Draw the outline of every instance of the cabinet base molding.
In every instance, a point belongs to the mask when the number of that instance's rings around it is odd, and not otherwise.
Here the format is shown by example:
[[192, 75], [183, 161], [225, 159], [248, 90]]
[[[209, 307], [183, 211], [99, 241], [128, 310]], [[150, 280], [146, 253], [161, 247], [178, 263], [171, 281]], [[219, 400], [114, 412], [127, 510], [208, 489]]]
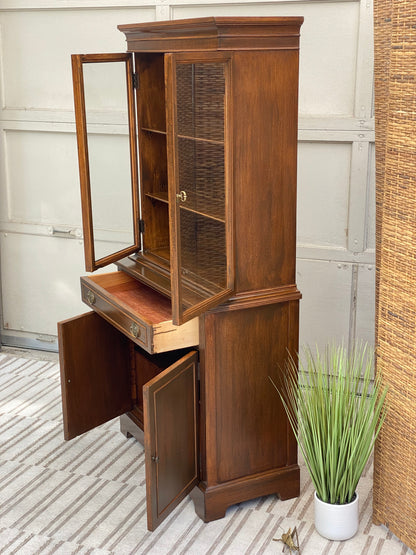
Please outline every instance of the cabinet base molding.
[[194, 503], [196, 513], [204, 522], [208, 522], [219, 519], [224, 517], [228, 508], [235, 504], [266, 495], [277, 494], [281, 500], [287, 500], [299, 496], [300, 490], [300, 470], [298, 465], [292, 465], [290, 466], [246, 477], [226, 483], [208, 487], [205, 482], [200, 482], [198, 486], [193, 489], [190, 495]]
[[302, 296], [295, 284], [269, 289], [254, 291], [250, 291], [236, 294], [235, 296], [230, 298], [227, 302], [212, 309], [213, 312], [229, 311], [262, 306], [270, 304], [274, 304], [300, 300]]

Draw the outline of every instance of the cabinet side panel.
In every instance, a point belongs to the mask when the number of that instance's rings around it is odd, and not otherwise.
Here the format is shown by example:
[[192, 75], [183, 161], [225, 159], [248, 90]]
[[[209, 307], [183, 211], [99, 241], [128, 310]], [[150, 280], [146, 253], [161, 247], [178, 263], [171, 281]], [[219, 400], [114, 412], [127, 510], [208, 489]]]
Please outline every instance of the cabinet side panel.
[[205, 358], [206, 387], [215, 387], [215, 392], [204, 390], [206, 400], [215, 398], [215, 408], [205, 404], [204, 411], [206, 429], [206, 475], [209, 481], [220, 483], [282, 467], [296, 463], [296, 448], [284, 410], [277, 393], [270, 381], [269, 376], [278, 381], [289, 353], [297, 349], [297, 300], [249, 309], [211, 314], [205, 320], [206, 333]]
[[92, 312], [58, 323], [58, 333], [64, 425], [64, 439], [71, 439], [126, 412], [132, 408], [129, 341], [98, 315]]
[[248, 291], [295, 283], [296, 221], [297, 124], [298, 108], [298, 51], [281, 51], [277, 52], [262, 52], [236, 53], [233, 58], [233, 79], [234, 165], [233, 169], [235, 193], [236, 235], [236, 291]]

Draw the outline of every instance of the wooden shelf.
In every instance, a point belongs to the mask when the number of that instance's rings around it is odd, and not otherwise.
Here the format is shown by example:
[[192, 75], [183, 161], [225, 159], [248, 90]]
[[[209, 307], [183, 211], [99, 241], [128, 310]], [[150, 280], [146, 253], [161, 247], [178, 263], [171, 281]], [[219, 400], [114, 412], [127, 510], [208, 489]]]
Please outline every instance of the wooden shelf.
[[177, 134], [177, 137], [183, 139], [204, 143], [218, 145], [224, 145], [224, 141], [223, 141], [212, 139], [203, 138], [191, 136], [179, 134]]
[[152, 133], [160, 135], [165, 135], [166, 137], [166, 131], [158, 130], [159, 129], [154, 129], [143, 127], [140, 129], [145, 132]]
[[169, 246], [165, 246], [167, 247], [161, 247], [157, 249], [155, 249], [150, 253], [158, 263], [163, 265], [165, 268], [170, 270], [170, 251]]
[[[177, 137], [183, 139], [211, 144], [220, 145], [224, 145], [224, 141], [220, 140], [211, 139], [198, 137], [187, 135], [181, 134], [177, 134]], [[140, 130], [147, 133], [151, 133], [166, 136], [167, 132], [161, 130], [143, 127]]]
[[180, 209], [196, 214], [201, 216], [221, 223], [225, 223], [225, 219], [223, 217], [215, 216], [217, 215], [207, 213], [182, 204], [181, 206], [180, 204]]
[[157, 192], [145, 193], [145, 196], [151, 199], [159, 201], [168, 204], [168, 192], [166, 191], [161, 191]]
[[[182, 203], [179, 207], [183, 210], [197, 214], [203, 217], [208, 218], [222, 223], [226, 223], [224, 217], [218, 216], [213, 213], [211, 213], [193, 208]], [[168, 191], [161, 191], [159, 192], [145, 193], [145, 196], [153, 200], [159, 201], [163, 203], [168, 204], [169, 200], [168, 199]]]
[[[167, 297], [171, 297], [171, 287], [170, 270], [164, 257], [162, 252], [151, 251], [153, 252], [141, 252], [123, 259], [117, 262], [117, 267], [136, 279], [158, 291]], [[213, 295], [222, 290], [211, 282], [198, 276], [192, 272], [187, 272], [186, 276], [182, 274], [183, 300], [184, 305], [188, 307], [204, 300], [207, 294]]]

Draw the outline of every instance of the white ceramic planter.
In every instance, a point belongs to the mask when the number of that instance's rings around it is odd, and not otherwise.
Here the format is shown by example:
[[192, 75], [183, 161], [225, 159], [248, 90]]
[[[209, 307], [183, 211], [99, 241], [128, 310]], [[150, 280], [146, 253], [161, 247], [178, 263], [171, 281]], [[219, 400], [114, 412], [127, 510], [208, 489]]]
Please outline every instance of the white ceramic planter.
[[337, 541], [346, 540], [354, 536], [358, 530], [359, 520], [359, 508], [358, 504], [359, 498], [357, 492], [354, 500], [350, 503], [341, 505], [326, 503], [320, 500], [317, 496], [315, 491], [314, 498], [315, 522], [315, 527], [319, 534], [328, 539]]

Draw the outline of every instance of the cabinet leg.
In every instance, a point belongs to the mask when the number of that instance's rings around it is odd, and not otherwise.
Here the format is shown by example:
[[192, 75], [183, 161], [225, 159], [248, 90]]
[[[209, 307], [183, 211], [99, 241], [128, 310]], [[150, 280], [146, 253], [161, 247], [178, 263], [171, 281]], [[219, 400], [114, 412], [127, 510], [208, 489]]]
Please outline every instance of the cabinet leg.
[[277, 494], [281, 500], [286, 500], [299, 496], [300, 473], [299, 466], [296, 464], [290, 466], [254, 475], [248, 476], [228, 482], [211, 486], [207, 486], [205, 482], [200, 482], [198, 486], [193, 489], [190, 495], [194, 503], [196, 513], [204, 522], [208, 522], [219, 519], [224, 517], [227, 509], [231, 506], [235, 504], [266, 495]]
[[123, 435], [127, 438], [129, 438], [133, 437], [129, 430], [129, 421], [130, 419], [126, 416], [128, 415], [124, 415], [120, 416], [120, 430]]
[[127, 438], [133, 437], [143, 445], [144, 445], [144, 434], [140, 427], [132, 420], [128, 414], [124, 414], [120, 416], [120, 430], [123, 435]]
[[190, 492], [191, 499], [193, 500], [196, 514], [205, 522], [209, 522], [223, 518], [225, 516], [228, 506], [218, 502], [218, 498], [211, 498], [207, 495], [197, 486]]
[[279, 488], [276, 492], [277, 496], [283, 501], [291, 499], [300, 496], [300, 482], [299, 478], [294, 480], [280, 483]]

